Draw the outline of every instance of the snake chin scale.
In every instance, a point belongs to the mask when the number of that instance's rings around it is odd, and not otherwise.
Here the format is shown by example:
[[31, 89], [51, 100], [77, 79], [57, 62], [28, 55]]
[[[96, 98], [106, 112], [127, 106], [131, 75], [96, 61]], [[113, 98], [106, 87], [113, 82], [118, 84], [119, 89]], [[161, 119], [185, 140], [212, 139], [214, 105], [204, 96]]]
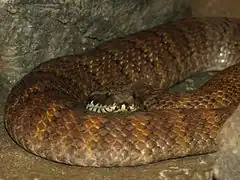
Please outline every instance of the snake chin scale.
[[136, 105], [132, 104], [130, 105], [122, 104], [118, 105], [115, 103], [114, 103], [110, 105], [105, 105], [97, 103], [94, 104], [94, 101], [89, 102], [91, 103], [87, 103], [86, 107], [85, 105], [86, 110], [91, 111], [89, 112], [102, 113], [117, 113], [132, 112], [137, 111], [139, 109]]

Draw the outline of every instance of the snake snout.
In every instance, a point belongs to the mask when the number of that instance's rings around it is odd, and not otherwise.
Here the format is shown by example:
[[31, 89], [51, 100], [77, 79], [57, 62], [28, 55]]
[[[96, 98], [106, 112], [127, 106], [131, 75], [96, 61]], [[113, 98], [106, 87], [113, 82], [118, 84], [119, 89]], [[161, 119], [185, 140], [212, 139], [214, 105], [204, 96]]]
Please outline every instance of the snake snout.
[[88, 111], [100, 113], [110, 113], [129, 112], [133, 112], [139, 109], [140, 105], [139, 106], [139, 102], [134, 96], [133, 91], [122, 91], [121, 87], [118, 88], [113, 90], [107, 90], [94, 92], [89, 98], [89, 99], [85, 107]]

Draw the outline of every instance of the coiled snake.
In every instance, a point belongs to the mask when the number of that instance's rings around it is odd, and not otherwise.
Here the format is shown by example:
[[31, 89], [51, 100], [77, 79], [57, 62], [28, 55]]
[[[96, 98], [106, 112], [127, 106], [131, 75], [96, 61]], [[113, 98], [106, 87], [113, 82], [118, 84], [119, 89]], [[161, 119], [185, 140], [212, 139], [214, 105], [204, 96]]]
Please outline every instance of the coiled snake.
[[[5, 122], [7, 130], [16, 143], [28, 151], [44, 158], [58, 162], [75, 165], [88, 166], [131, 166], [145, 164], [167, 159], [212, 152], [217, 149], [216, 137], [226, 119], [233, 113], [240, 101], [240, 20], [231, 18], [187, 18], [146, 30], [121, 38], [107, 42], [94, 49], [79, 55], [70, 55], [53, 59], [41, 64], [26, 75], [14, 86], [7, 100], [5, 111]], [[197, 90], [187, 93], [170, 93], [165, 89], [182, 80], [192, 73], [199, 71], [212, 70], [217, 69], [223, 69], [203, 86]], [[101, 113], [87, 112], [86, 108], [90, 110]], [[130, 112], [117, 112], [122, 110]], [[112, 113], [106, 111], [117, 111]]]

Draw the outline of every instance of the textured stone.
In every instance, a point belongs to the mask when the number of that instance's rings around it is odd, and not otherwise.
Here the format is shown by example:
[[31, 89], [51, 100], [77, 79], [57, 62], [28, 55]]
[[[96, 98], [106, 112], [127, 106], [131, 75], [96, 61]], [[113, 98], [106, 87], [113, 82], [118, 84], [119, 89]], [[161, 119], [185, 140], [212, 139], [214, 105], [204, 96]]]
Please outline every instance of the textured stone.
[[186, 0], [165, 0], [159, 1], [155, 0], [151, 1], [139, 0], [128, 1], [120, 0], [116, 1], [112, 0], [95, 1], [87, 0], [83, 1], [79, 0], [57, 1], [53, 0], [49, 1], [37, 1], [17, 0], [13, 1], [7, 0], [0, 0], [0, 62], [0, 72], [1, 88], [0, 92], [5, 98], [7, 93], [14, 83], [22, 76], [29, 71], [39, 63], [54, 57], [63, 55], [80, 53], [86, 49], [91, 48], [107, 40], [122, 36], [163, 23], [171, 19], [182, 17], [188, 11], [188, 5]]

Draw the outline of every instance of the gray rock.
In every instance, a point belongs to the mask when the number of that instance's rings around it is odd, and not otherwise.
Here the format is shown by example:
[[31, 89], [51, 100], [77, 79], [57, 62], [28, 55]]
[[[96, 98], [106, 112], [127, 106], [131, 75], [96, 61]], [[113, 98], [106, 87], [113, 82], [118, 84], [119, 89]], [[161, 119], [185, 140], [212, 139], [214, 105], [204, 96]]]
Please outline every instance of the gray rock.
[[126, 1], [122, 0], [104, 0], [100, 1], [82, 0], [54, 1], [56, 0], [41, 1], [13, 0], [0, 0], [0, 59], [1, 63], [0, 67], [1, 93], [5, 97], [12, 85], [35, 66], [44, 61], [57, 56], [80, 53], [86, 49], [91, 48], [105, 41], [128, 34], [163, 23], [171, 19], [178, 18], [189, 12], [187, 0], [164, 0], [160, 1], [156, 0], [149, 1], [141, 0]]

